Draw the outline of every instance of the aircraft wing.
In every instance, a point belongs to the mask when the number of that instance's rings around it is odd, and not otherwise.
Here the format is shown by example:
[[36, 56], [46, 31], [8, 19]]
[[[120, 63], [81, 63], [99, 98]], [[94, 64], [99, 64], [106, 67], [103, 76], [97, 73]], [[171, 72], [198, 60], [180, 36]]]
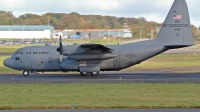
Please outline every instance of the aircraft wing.
[[81, 44], [83, 45], [79, 45], [77, 49], [71, 54], [68, 55], [68, 59], [81, 61], [96, 60], [105, 60], [117, 57], [117, 55], [111, 54], [109, 53], [115, 49], [112, 49], [106, 46], [99, 44]]
[[100, 44], [83, 44], [79, 47], [86, 48], [97, 49], [97, 48], [105, 50], [113, 51], [113, 49], [112, 49]]
[[[79, 47], [75, 49], [73, 53], [70, 53], [74, 55], [77, 54], [83, 54], [87, 52], [93, 51], [97, 50], [95, 51], [99, 50], [98, 51], [100, 50], [102, 52], [109, 52], [115, 50], [113, 49], [112, 49], [100, 44], [83, 44], [79, 46], [77, 46]], [[94, 53], [95, 55], [95, 52]]]

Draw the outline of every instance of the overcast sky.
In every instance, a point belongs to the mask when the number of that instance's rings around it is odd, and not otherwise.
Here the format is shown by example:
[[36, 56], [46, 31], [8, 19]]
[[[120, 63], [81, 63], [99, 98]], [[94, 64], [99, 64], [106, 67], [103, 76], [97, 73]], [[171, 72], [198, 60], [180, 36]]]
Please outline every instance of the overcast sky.
[[[136, 18], [140, 17], [144, 17], [149, 21], [155, 21], [161, 23], [163, 22], [174, 0], [0, 0], [0, 10], [11, 11], [12, 11], [15, 16], [18, 16], [26, 13], [43, 14], [48, 13], [46, 12], [63, 13], [77, 12], [81, 14], [105, 15], [121, 17], [134, 17]], [[199, 6], [200, 2], [199, 0], [186, 0], [188, 4], [190, 14], [191, 18], [191, 23], [196, 26], [200, 27], [200, 4]]]

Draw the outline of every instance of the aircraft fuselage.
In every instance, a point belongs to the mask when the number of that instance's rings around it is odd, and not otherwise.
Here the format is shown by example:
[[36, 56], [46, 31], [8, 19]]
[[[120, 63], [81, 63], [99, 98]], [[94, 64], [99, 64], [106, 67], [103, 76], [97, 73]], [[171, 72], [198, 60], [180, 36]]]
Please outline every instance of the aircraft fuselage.
[[[113, 49], [115, 49], [108, 54], [112, 55], [117, 56], [109, 59], [103, 60], [91, 60], [89, 59], [84, 61], [80, 60], [77, 61], [79, 65], [79, 67], [73, 69], [67, 70], [61, 69], [60, 56], [58, 52], [55, 50], [59, 47], [55, 46], [41, 46], [25, 47], [18, 50], [13, 54], [11, 58], [6, 59], [4, 62], [5, 65], [13, 69], [18, 70], [24, 70], [33, 72], [60, 71], [79, 71], [79, 68], [82, 66], [98, 65], [100, 67], [100, 71], [118, 71], [132, 66], [140, 63], [145, 60], [150, 58], [167, 50], [163, 45], [155, 45], [153, 48], [152, 44], [156, 41], [152, 40], [141, 42], [136, 43], [121, 45], [112, 45], [106, 46]], [[75, 52], [80, 45], [69, 45], [64, 47], [65, 51], [69, 54]], [[93, 53], [98, 54], [97, 51], [91, 51], [87, 53], [83, 53], [88, 56], [92, 56], [95, 54]], [[63, 62], [65, 62], [72, 59], [68, 59], [68, 56], [63, 55]], [[151, 45], [152, 46], [150, 48], [149, 45]]]

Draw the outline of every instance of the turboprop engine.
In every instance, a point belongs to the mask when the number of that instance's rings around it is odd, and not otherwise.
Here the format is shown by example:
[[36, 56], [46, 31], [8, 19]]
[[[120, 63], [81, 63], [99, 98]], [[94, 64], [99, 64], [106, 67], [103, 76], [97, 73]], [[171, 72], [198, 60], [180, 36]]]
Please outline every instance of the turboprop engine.
[[69, 60], [61, 63], [61, 68], [68, 71], [72, 71], [87, 72], [100, 72], [100, 66], [98, 64], [94, 65], [87, 65], [87, 64], [83, 66], [80, 66], [78, 61], [74, 60]]
[[62, 62], [60, 66], [61, 66], [62, 69], [69, 71], [79, 70], [79, 65], [78, 61], [74, 60], [67, 60], [69, 61]]

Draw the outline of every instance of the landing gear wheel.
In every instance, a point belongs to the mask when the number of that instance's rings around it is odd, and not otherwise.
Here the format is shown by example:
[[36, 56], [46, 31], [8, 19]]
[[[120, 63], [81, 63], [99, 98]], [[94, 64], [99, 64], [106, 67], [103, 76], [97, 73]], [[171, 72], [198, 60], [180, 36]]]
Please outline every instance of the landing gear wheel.
[[93, 76], [98, 76], [99, 74], [99, 72], [90, 72], [90, 75]]
[[80, 72], [81, 76], [88, 76], [90, 74], [87, 72]]
[[23, 71], [23, 75], [25, 76], [29, 76], [29, 71]]

